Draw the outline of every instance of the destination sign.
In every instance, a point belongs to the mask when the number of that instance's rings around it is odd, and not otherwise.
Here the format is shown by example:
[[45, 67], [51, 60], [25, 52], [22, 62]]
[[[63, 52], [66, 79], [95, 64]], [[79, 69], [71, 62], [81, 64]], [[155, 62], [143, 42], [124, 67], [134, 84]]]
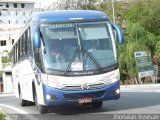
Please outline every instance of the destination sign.
[[75, 25], [72, 23], [64, 23], [62, 24], [48, 24], [48, 28], [50, 29], [59, 28], [64, 28], [73, 27]]

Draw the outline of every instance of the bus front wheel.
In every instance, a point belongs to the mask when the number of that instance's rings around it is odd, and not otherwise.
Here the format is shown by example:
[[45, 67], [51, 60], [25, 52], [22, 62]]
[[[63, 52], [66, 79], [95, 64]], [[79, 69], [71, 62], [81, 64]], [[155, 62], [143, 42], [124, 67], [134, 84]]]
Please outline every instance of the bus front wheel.
[[40, 104], [36, 103], [36, 108], [38, 109], [39, 113], [43, 114], [47, 112], [47, 107], [43, 105], [38, 105]]
[[103, 102], [104, 101], [100, 101], [98, 102], [93, 102], [92, 104], [92, 108], [102, 108]]
[[27, 101], [25, 100], [23, 100], [21, 90], [19, 87], [19, 97], [20, 105], [24, 107], [25, 106], [27, 106]]
[[34, 99], [36, 108], [39, 112], [39, 113], [43, 114], [47, 112], [47, 110], [48, 110], [46, 106], [42, 105], [41, 106], [38, 102], [36, 93], [35, 92]]

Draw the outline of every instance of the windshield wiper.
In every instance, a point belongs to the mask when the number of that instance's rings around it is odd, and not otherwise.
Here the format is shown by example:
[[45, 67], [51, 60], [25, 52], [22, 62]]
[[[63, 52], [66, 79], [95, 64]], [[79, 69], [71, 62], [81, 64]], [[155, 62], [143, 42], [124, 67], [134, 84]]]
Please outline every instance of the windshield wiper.
[[64, 73], [65, 76], [66, 74], [69, 70], [69, 69], [71, 66], [71, 65], [75, 59], [75, 58], [78, 53], [79, 49], [77, 48], [74, 54], [73, 55], [73, 56], [70, 61]]
[[[100, 65], [96, 60], [92, 55], [90, 55], [92, 54], [87, 51], [83, 49], [82, 50], [86, 55], [87, 53], [87, 55], [92, 61], [96, 66], [100, 72], [101, 74], [103, 71], [103, 70]], [[65, 76], [69, 70], [71, 66], [71, 65], [75, 59], [76, 56], [80, 50], [77, 48], [75, 52], [68, 65], [64, 73]]]
[[103, 70], [100, 65], [92, 55], [91, 53], [84, 49], [83, 48], [83, 53], [84, 51], [87, 55], [92, 61], [96, 66], [98, 69], [98, 71], [99, 69], [102, 74]]

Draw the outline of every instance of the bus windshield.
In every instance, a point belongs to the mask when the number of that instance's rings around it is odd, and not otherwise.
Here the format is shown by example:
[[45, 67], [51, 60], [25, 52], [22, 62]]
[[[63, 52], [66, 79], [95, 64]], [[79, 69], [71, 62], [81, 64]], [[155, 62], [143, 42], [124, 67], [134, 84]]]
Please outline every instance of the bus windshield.
[[106, 21], [102, 21], [104, 22], [92, 22], [70, 23], [44, 23], [40, 25], [40, 29], [41, 31], [44, 44], [41, 45], [42, 49], [46, 51], [42, 50], [42, 56], [45, 68], [49, 69], [50, 70], [55, 70], [67, 72], [68, 71], [79, 71], [94, 70], [98, 70], [106, 68], [113, 65], [117, 64], [117, 59], [115, 43], [113, 36], [111, 24]]

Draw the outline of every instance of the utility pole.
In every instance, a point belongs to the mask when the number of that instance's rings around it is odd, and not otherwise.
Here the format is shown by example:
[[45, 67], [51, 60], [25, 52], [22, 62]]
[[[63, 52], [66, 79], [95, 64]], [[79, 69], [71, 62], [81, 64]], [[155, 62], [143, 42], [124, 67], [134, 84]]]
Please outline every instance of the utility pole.
[[112, 1], [112, 9], [113, 21], [115, 24], [115, 13], [114, 4], [113, 0]]

